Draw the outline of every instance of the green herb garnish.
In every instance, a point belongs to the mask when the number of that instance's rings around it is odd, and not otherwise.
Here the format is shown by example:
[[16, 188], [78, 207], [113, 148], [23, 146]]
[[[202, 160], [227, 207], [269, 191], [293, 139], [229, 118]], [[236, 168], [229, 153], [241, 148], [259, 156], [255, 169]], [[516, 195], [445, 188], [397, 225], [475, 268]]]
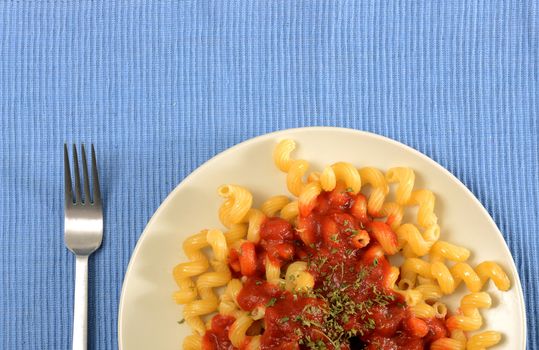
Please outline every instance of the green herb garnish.
[[277, 301], [277, 298], [273, 298], [275, 297], [271, 298], [266, 304], [266, 307], [270, 307], [274, 306]]

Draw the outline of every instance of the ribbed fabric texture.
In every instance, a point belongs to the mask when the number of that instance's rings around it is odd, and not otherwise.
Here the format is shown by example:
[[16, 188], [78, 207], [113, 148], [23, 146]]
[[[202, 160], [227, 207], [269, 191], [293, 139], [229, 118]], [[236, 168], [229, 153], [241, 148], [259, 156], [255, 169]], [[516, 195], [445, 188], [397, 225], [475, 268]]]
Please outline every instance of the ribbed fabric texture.
[[89, 276], [89, 349], [117, 349], [117, 314], [121, 283], [132, 249], [153, 212], [170, 191], [191, 171], [215, 154], [239, 142], [270, 131], [299, 126], [326, 125], [350, 127], [386, 135], [424, 152], [454, 173], [475, 193], [500, 227], [517, 263], [526, 296], [528, 316], [528, 349], [539, 349], [538, 331], [539, 289], [539, 218], [539, 109], [539, 17], [537, 1], [466, 1], [115, 1], [2, 1], [0, 5], [0, 349], [65, 349], [70, 348], [74, 258], [63, 245], [63, 142], [96, 143], [105, 204], [105, 235], [101, 249], [91, 257]]

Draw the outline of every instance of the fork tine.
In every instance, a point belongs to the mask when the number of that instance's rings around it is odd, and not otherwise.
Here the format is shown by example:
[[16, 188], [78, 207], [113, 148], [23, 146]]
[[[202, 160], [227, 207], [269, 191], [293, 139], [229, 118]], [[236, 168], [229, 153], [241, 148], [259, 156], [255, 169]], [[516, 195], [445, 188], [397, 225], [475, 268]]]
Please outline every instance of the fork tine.
[[94, 146], [92, 143], [91, 146], [92, 168], [93, 188], [93, 194], [94, 204], [101, 204], [101, 198], [99, 182], [98, 173], [97, 163], [96, 158]]
[[86, 153], [84, 144], [81, 144], [82, 159], [83, 177], [83, 185], [84, 189], [85, 203], [91, 203], [89, 184], [88, 168], [87, 161]]
[[71, 179], [70, 167], [68, 151], [67, 144], [64, 144], [64, 180], [65, 192], [64, 190], [65, 196], [65, 204], [72, 204], [73, 202], [72, 182]]
[[73, 145], [73, 154], [75, 182], [75, 195], [76, 203], [82, 203], [81, 188], [80, 174], [79, 167], [77, 151], [76, 145], [74, 143]]

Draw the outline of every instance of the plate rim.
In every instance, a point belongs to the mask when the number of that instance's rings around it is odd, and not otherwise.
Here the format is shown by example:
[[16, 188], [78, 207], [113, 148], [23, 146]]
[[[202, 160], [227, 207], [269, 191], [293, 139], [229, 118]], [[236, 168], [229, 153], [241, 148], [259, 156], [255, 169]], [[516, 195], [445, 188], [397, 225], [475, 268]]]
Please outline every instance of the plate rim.
[[516, 273], [514, 277], [514, 287], [521, 302], [521, 309], [523, 317], [523, 326], [521, 330], [521, 336], [524, 342], [524, 350], [527, 345], [527, 323], [526, 306], [519, 272], [513, 256], [501, 231], [489, 212], [471, 190], [458, 178], [446, 168], [425, 154], [418, 150], [401, 142], [386, 136], [367, 131], [343, 127], [325, 126], [310, 126], [306, 127], [300, 127], [278, 130], [252, 137], [236, 144], [218, 153], [206, 160], [179, 182], [160, 204], [146, 224], [133, 249], [123, 278], [117, 315], [117, 332], [118, 348], [122, 350], [123, 346], [122, 342], [123, 336], [123, 320], [122, 316], [125, 305], [126, 283], [133, 268], [134, 262], [139, 254], [142, 246], [148, 235], [148, 229], [153, 223], [167, 204], [175, 197], [175, 193], [181, 190], [183, 187], [188, 185], [191, 180], [211, 162], [215, 159], [220, 158], [241, 148], [268, 138], [277, 137], [281, 134], [313, 130], [331, 132], [342, 132], [377, 139], [405, 149], [426, 161], [432, 166], [436, 167], [451, 178], [468, 196], [472, 198], [481, 209], [488, 219], [489, 223], [496, 229], [497, 238], [502, 242], [504, 247], [510, 258], [510, 264]]

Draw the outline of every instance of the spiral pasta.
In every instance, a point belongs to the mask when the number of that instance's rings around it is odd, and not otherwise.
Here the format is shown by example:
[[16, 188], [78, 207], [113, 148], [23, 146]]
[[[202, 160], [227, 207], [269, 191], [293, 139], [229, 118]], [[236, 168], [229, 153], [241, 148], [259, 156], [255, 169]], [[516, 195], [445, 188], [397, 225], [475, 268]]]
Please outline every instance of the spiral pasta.
[[276, 214], [280, 212], [286, 205], [290, 203], [290, 199], [286, 196], [282, 195], [277, 195], [279, 196], [274, 196], [270, 198], [263, 203], [261, 207], [261, 211], [265, 216], [270, 217], [276, 216]]
[[224, 293], [221, 295], [220, 299], [219, 310], [218, 310], [220, 314], [225, 315], [236, 316], [238, 311], [237, 297], [242, 287], [242, 282], [238, 279], [231, 279], [228, 283]]
[[493, 346], [497, 344], [501, 341], [501, 333], [494, 331], [486, 331], [481, 333], [473, 335], [470, 339], [467, 344], [466, 350], [482, 350]]
[[396, 167], [388, 170], [386, 174], [386, 178], [388, 183], [399, 183], [396, 192], [396, 202], [400, 205], [404, 205], [408, 204], [413, 188], [415, 181], [415, 174], [413, 170], [409, 168], [401, 167]]
[[320, 177], [321, 188], [325, 191], [329, 191], [333, 190], [336, 186], [337, 182], [343, 182], [347, 188], [349, 188], [352, 193], [358, 193], [361, 188], [361, 179], [360, 175], [358, 171], [352, 164], [345, 162], [338, 162], [330, 166], [325, 168]]
[[184, 340], [183, 345], [183, 349], [186, 350], [198, 350], [202, 348], [202, 336], [198, 334], [188, 335]]
[[307, 216], [311, 211], [314, 207], [316, 203], [316, 198], [318, 197], [322, 190], [319, 183], [315, 182], [312, 182], [306, 185], [305, 185], [299, 195], [298, 203], [300, 212], [303, 216]]
[[279, 143], [274, 150], [273, 155], [273, 159], [274, 163], [278, 169], [284, 172], [288, 172], [290, 168], [292, 160], [291, 160], [290, 156], [296, 147], [294, 140], [286, 139], [279, 142]]
[[267, 281], [274, 283], [274, 284], [278, 284], [280, 280], [280, 273], [281, 269], [279, 264], [273, 261], [268, 257], [266, 257], [265, 263], [265, 267], [266, 273], [265, 273]]
[[250, 326], [253, 324], [254, 320], [247, 312], [241, 312], [238, 316], [235, 321], [232, 325], [229, 331], [229, 338], [232, 344], [236, 347], [240, 347], [247, 337], [246, 333]]
[[228, 254], [228, 250], [225, 236], [221, 231], [215, 230], [209, 230], [206, 234], [206, 240], [211, 246], [216, 259], [210, 263], [215, 271], [206, 272], [199, 276], [196, 282], [196, 286], [201, 299], [192, 301], [186, 304], [184, 308], [184, 319], [198, 334], [203, 335], [205, 331], [204, 323], [200, 317], [211, 313], [217, 311], [218, 307], [218, 299], [213, 290], [213, 288], [224, 286], [231, 280], [231, 274], [226, 263], [226, 259]]
[[438, 261], [443, 261], [443, 259], [446, 259], [457, 262], [463, 262], [467, 260], [470, 256], [470, 252], [468, 249], [458, 246], [452, 244], [447, 242], [442, 241], [438, 241], [433, 244], [430, 254], [430, 258], [431, 262]]
[[299, 208], [298, 201], [292, 201], [283, 207], [280, 212], [280, 217], [290, 222], [292, 222], [296, 219], [299, 214]]
[[439, 237], [439, 229], [437, 225], [433, 225], [422, 234], [413, 224], [407, 223], [408, 224], [401, 225], [396, 231], [399, 242], [403, 246], [406, 242], [410, 247], [410, 248], [416, 256], [423, 256], [427, 254], [430, 250], [433, 245]]
[[391, 226], [392, 230], [396, 230], [397, 228], [401, 226], [402, 221], [404, 212], [403, 206], [402, 206], [395, 202], [387, 202], [382, 205], [380, 212], [380, 216], [387, 217], [386, 223]]
[[223, 185], [218, 188], [218, 194], [225, 199], [219, 210], [219, 219], [224, 226], [229, 227], [233, 224], [240, 223], [250, 209], [252, 204], [252, 196], [250, 192], [241, 186], [231, 185]]
[[243, 224], [233, 224], [225, 234], [226, 241], [228, 246], [230, 246], [237, 242], [241, 240], [246, 236], [247, 232], [247, 225]]
[[472, 293], [465, 296], [461, 299], [460, 310], [461, 308], [462, 315], [451, 316], [447, 321], [447, 325], [449, 329], [459, 329], [465, 331], [471, 331], [479, 329], [482, 325], [483, 320], [479, 312], [479, 308], [490, 308], [492, 302], [489, 294], [484, 292], [479, 292], [477, 293]]
[[248, 224], [247, 236], [247, 240], [257, 243], [260, 239], [260, 228], [262, 223], [266, 217], [263, 212], [257, 209], [250, 209], [245, 216], [244, 219]]
[[407, 205], [418, 205], [419, 207], [417, 217], [417, 221], [420, 226], [424, 227], [428, 227], [437, 223], [437, 218], [434, 212], [435, 196], [431, 191], [427, 190], [417, 190], [412, 192]]
[[379, 170], [375, 168], [371, 167], [364, 167], [359, 170], [362, 186], [369, 185], [372, 187], [372, 191], [369, 197], [368, 204], [368, 211], [370, 215], [375, 217], [379, 216], [383, 206], [386, 197], [389, 191], [389, 187], [386, 181], [384, 174]]
[[314, 279], [312, 275], [307, 271], [307, 262], [298, 261], [289, 265], [286, 271], [285, 280], [286, 285], [286, 289], [290, 291], [306, 291], [312, 289], [314, 285]]
[[183, 244], [183, 248], [190, 261], [191, 262], [181, 263], [174, 267], [173, 274], [175, 280], [180, 289], [180, 290], [174, 293], [174, 299], [177, 304], [186, 304], [194, 300], [197, 295], [195, 284], [191, 278], [199, 275], [207, 270], [209, 266], [208, 260], [201, 249], [209, 245], [206, 238], [207, 230], [203, 230], [197, 234], [187, 238]]
[[290, 193], [296, 196], [299, 196], [302, 190], [305, 183], [303, 179], [309, 167], [309, 162], [302, 160], [293, 160], [290, 165], [289, 170], [287, 174], [287, 187]]

